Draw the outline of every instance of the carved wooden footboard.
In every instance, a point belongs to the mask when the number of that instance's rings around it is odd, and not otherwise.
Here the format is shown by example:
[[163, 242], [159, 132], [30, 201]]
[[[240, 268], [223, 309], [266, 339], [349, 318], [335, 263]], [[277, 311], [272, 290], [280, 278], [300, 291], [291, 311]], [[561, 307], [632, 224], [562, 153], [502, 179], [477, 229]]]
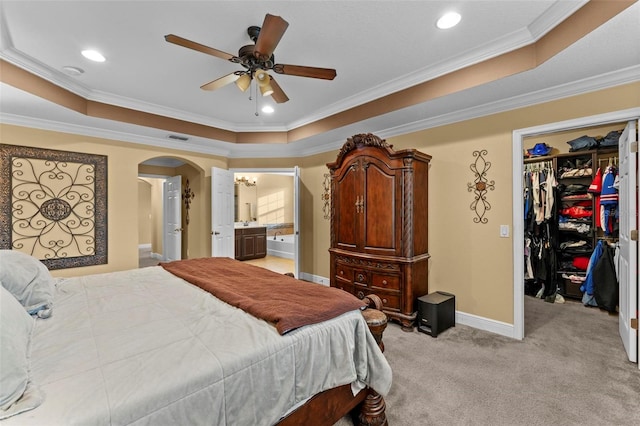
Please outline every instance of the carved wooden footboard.
[[[279, 422], [277, 426], [297, 426], [302, 425], [325, 426], [332, 426], [340, 419], [359, 407], [359, 412], [354, 414], [354, 421], [357, 426], [388, 426], [385, 410], [385, 402], [381, 395], [369, 388], [364, 389], [354, 396], [349, 383], [317, 394], [304, 404]], [[373, 294], [366, 296], [363, 300], [370, 306], [362, 312], [368, 326], [380, 348], [384, 351], [382, 336], [387, 324], [387, 316], [380, 310], [382, 303], [379, 297]]]

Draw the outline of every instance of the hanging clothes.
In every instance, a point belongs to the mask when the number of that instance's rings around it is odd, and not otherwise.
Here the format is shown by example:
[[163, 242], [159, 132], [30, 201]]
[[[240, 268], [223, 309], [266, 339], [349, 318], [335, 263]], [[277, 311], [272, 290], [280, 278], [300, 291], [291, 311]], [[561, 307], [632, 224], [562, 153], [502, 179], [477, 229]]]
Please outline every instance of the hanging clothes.
[[[588, 189], [588, 193], [596, 194], [595, 206], [599, 209], [600, 203], [600, 195], [602, 188], [602, 173], [601, 168], [598, 168], [595, 175], [593, 180], [590, 185]], [[595, 221], [594, 226], [600, 229], [601, 225], [600, 215], [596, 213], [595, 217]]]
[[555, 175], [552, 162], [543, 162], [526, 164], [523, 176], [523, 191], [525, 242], [524, 252], [525, 256], [525, 294], [536, 294], [537, 290], [533, 292], [529, 291], [536, 287], [540, 289], [539, 296], [549, 300], [554, 299], [557, 288], [557, 263], [555, 245], [555, 232], [557, 232], [557, 226], [555, 222], [557, 189], [558, 184]]
[[555, 190], [558, 185], [557, 179], [556, 181], [554, 170], [552, 168], [547, 170], [547, 177], [545, 183], [546, 200], [545, 205], [544, 219], [549, 220], [553, 216], [553, 212], [555, 197]]
[[617, 229], [618, 205], [618, 190], [615, 186], [615, 183], [617, 175], [617, 169], [612, 166], [608, 166], [606, 169], [602, 179], [602, 187], [600, 197], [600, 216], [601, 228], [604, 232], [605, 236], [613, 235], [615, 229]]
[[619, 300], [619, 295], [618, 284], [614, 260], [615, 249], [605, 243], [602, 256], [593, 269], [594, 289], [594, 296], [599, 308], [611, 312], [616, 312]]

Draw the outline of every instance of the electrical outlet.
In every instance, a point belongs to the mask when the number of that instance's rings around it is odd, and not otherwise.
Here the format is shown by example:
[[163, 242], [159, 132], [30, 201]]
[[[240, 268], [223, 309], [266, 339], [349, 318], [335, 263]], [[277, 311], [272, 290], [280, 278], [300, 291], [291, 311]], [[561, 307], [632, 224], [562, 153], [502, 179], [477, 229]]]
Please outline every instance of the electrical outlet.
[[509, 236], [509, 225], [500, 225], [500, 237], [504, 238], [508, 238]]

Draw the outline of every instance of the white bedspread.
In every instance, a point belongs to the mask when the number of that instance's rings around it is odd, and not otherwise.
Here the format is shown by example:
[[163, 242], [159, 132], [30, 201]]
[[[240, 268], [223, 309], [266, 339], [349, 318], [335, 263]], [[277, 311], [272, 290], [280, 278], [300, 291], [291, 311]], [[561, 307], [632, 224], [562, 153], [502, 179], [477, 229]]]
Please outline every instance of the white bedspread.
[[67, 279], [57, 286], [52, 318], [37, 321], [31, 359], [33, 383], [45, 392], [45, 401], [39, 408], [2, 421], [3, 425], [25, 424], [42, 425], [186, 425], [272, 425], [296, 404], [323, 390], [349, 383], [356, 389], [367, 384], [384, 396], [391, 386], [391, 370], [368, 330], [360, 312], [353, 311], [333, 320], [300, 329], [281, 337], [273, 326], [225, 303], [158, 267]]

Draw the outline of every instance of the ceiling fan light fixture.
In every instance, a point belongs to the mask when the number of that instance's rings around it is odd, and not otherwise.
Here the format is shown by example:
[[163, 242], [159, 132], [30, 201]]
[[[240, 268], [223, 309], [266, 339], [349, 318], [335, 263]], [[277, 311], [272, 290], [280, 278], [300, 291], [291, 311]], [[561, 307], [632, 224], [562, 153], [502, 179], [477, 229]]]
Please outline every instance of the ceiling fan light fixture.
[[242, 74], [235, 82], [235, 83], [239, 89], [243, 92], [244, 92], [250, 87], [251, 79], [249, 75], [247, 74]]
[[262, 69], [255, 70], [254, 77], [259, 86], [263, 87], [261, 86], [269, 85], [271, 77], [269, 75], [266, 71]]
[[268, 96], [272, 95], [274, 91], [272, 87], [268, 82], [267, 84], [261, 85], [260, 84], [260, 89], [262, 96]]
[[449, 12], [441, 16], [437, 21], [436, 26], [440, 29], [448, 29], [453, 27], [457, 25], [461, 20], [461, 15], [455, 12]]
[[262, 107], [261, 111], [264, 113], [270, 114], [274, 112], [275, 111], [273, 107], [270, 105], [266, 105]]

